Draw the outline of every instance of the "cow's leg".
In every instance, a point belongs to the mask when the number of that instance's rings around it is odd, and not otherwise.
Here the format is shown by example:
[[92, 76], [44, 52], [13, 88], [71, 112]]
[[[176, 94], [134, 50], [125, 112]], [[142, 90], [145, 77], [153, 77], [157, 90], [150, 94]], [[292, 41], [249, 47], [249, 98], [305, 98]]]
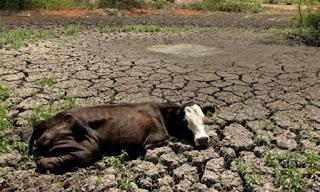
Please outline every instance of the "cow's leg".
[[79, 167], [84, 166], [92, 162], [93, 160], [93, 156], [90, 152], [84, 151], [77, 151], [79, 152], [74, 152], [59, 156], [55, 157], [53, 157], [43, 158], [37, 161], [37, 170], [40, 172], [44, 172], [48, 171], [53, 172], [64, 172], [64, 171], [74, 167]]

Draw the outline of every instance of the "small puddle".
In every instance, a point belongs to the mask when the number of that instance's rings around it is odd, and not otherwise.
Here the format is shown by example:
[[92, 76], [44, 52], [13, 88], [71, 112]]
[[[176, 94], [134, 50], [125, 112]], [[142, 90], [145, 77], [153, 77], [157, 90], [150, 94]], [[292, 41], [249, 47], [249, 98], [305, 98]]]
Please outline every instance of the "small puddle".
[[200, 57], [208, 56], [218, 52], [218, 48], [214, 47], [209, 47], [201, 45], [193, 44], [164, 44], [160, 45], [157, 45], [146, 48], [150, 51], [159, 53], [176, 55], [181, 56]]

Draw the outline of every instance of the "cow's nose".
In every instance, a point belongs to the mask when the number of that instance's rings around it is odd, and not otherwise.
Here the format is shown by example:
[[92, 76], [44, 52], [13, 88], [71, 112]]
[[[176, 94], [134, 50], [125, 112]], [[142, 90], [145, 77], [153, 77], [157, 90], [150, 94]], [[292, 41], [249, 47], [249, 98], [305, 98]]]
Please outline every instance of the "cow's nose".
[[196, 138], [195, 142], [196, 146], [205, 147], [207, 147], [209, 145], [210, 141], [210, 140], [209, 136], [201, 136], [203, 137]]

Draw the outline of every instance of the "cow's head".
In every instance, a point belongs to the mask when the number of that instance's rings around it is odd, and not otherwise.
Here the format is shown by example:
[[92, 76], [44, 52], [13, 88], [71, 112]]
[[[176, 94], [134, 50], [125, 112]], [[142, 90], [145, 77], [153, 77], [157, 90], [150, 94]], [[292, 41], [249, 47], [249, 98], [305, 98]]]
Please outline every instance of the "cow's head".
[[192, 105], [189, 105], [184, 108], [185, 116], [185, 120], [187, 121], [187, 125], [188, 129], [192, 131], [194, 136], [194, 142], [196, 146], [205, 147], [209, 145], [210, 141], [210, 139], [208, 135], [206, 134], [205, 129], [204, 120], [205, 116], [202, 110], [199, 105], [195, 104], [190, 104]]

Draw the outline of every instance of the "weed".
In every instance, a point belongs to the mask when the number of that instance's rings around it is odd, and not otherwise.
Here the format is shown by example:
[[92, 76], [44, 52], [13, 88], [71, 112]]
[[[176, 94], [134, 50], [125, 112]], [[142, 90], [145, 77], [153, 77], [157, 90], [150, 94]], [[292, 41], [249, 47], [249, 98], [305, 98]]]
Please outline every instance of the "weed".
[[48, 77], [43, 79], [42, 79], [37, 82], [38, 85], [42, 87], [50, 87], [54, 85], [55, 83], [56, 85], [56, 80], [52, 77]]
[[11, 121], [9, 115], [9, 110], [8, 106], [4, 103], [0, 101], [0, 131], [10, 127], [11, 125]]
[[144, 4], [145, 3], [141, 0], [120, 0], [122, 1], [114, 0], [102, 0], [101, 2], [100, 0], [100, 5], [98, 6], [103, 7], [111, 8], [124, 9], [137, 8], [141, 8]]
[[262, 185], [263, 181], [262, 176], [255, 173], [250, 169], [246, 161], [242, 159], [237, 159], [236, 163], [236, 167], [237, 171], [242, 178], [243, 178], [246, 185], [250, 187], [254, 186], [255, 185]]
[[62, 105], [61, 110], [67, 110], [73, 108], [76, 104], [76, 100], [74, 96], [70, 95], [68, 95], [66, 99]]
[[80, 8], [86, 8], [94, 6], [87, 0], [31, 0], [32, 2], [32, 7], [44, 8], [49, 9], [63, 9]]
[[9, 96], [9, 88], [6, 86], [2, 84], [0, 84], [0, 102], [3, 101], [5, 101]]
[[267, 119], [268, 120], [264, 120], [261, 124], [261, 128], [264, 130], [273, 130], [275, 126], [273, 122], [271, 120]]
[[296, 191], [300, 191], [302, 187], [302, 174], [300, 170], [296, 168], [278, 168], [277, 167], [275, 176], [276, 178], [276, 182], [279, 186], [280, 184], [280, 188], [285, 191], [290, 191], [294, 192]]
[[300, 37], [320, 37], [320, 36], [319, 32], [312, 28], [288, 28], [282, 29], [276, 28], [273, 28], [269, 29], [269, 31], [276, 35], [283, 37], [289, 38]]
[[275, 156], [273, 156], [270, 152], [266, 152], [268, 153], [264, 156], [264, 161], [266, 165], [270, 167], [274, 167], [277, 166], [278, 162]]
[[210, 111], [207, 111], [206, 113], [206, 117], [211, 118], [213, 117], [214, 113]]
[[16, 49], [22, 46], [24, 43], [29, 42], [34, 42], [46, 39], [51, 36], [51, 34], [47, 32], [42, 32], [28, 29], [24, 29], [20, 28], [20, 29], [11, 30], [6, 32], [0, 33], [0, 48], [2, 48], [6, 45], [12, 48]]
[[176, 32], [180, 30], [182, 30], [185, 28], [169, 27], [162, 27], [158, 25], [150, 24], [138, 24], [134, 25], [124, 25], [119, 27], [105, 26], [100, 29], [101, 32], [109, 33], [112, 32], [121, 32], [125, 33], [129, 32], [136, 33], [143, 33], [162, 32]]
[[306, 160], [306, 166], [308, 171], [311, 175], [311, 177], [315, 177], [318, 173], [319, 171], [320, 173], [320, 155], [314, 152], [310, 151], [305, 153], [307, 159]]
[[258, 146], [261, 146], [264, 142], [264, 140], [263, 140], [261, 135], [257, 135], [254, 139], [254, 143]]
[[27, 155], [28, 149], [28, 144], [24, 142], [18, 141], [14, 141], [11, 146], [12, 146], [12, 148], [18, 151], [22, 154]]
[[200, 2], [195, 2], [186, 7], [189, 8], [197, 10], [216, 11], [235, 12], [255, 12], [253, 13], [260, 12], [262, 9], [262, 3], [258, 1], [257, 2], [253, 1], [252, 2], [248, 1], [232, 0], [216, 1], [210, 0], [206, 0], [208, 1]]
[[58, 110], [53, 107], [51, 103], [48, 107], [41, 106], [37, 106], [37, 107], [33, 109], [33, 112], [31, 116], [28, 121], [29, 123], [29, 125], [33, 127], [37, 125], [41, 122], [51, 117], [52, 117], [57, 114]]
[[70, 36], [77, 35], [80, 31], [80, 30], [79, 26], [74, 25], [70, 25], [65, 29], [64, 33], [65, 35]]
[[8, 140], [6, 138], [0, 137], [0, 155], [1, 155], [5, 153], [10, 149], [9, 146]]
[[303, 138], [309, 141], [309, 142], [316, 143], [320, 141], [320, 138], [316, 136], [308, 136]]
[[117, 156], [103, 157], [102, 161], [108, 166], [111, 166], [117, 169], [123, 174], [123, 178], [122, 179], [118, 181], [119, 188], [126, 191], [132, 191], [133, 189], [132, 181], [131, 181], [133, 173], [131, 171], [124, 163], [126, 157], [127, 159], [128, 155], [125, 151], [122, 150], [120, 155]]
[[303, 179], [302, 181], [303, 175], [301, 170], [300, 172], [300, 168], [306, 168], [311, 177], [315, 177], [320, 170], [320, 157], [317, 153], [310, 151], [306, 152], [286, 152], [273, 156], [268, 152], [264, 158], [265, 165], [275, 168], [275, 175], [276, 183], [282, 190], [287, 191], [300, 191], [303, 187]]
[[128, 192], [133, 191], [134, 187], [133, 188], [132, 181], [130, 179], [126, 178], [120, 178], [122, 179], [118, 180], [118, 185], [121, 190], [128, 191]]
[[95, 186], [99, 186], [102, 182], [102, 177], [100, 176], [96, 176], [94, 184]]

